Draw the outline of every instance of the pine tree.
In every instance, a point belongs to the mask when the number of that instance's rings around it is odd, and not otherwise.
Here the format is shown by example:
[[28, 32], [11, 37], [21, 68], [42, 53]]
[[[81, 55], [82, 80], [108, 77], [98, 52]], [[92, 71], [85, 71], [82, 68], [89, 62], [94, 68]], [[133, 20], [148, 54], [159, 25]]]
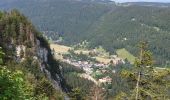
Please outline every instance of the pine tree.
[[136, 93], [135, 99], [138, 100], [139, 98], [139, 89], [140, 85], [139, 87], [141, 78], [142, 75], [146, 75], [147, 73], [148, 72], [152, 70], [153, 69], [152, 66], [153, 60], [152, 62], [151, 52], [147, 50], [147, 43], [145, 42], [141, 42], [140, 47], [139, 45], [140, 49], [140, 54], [139, 59], [136, 59], [135, 64], [135, 65], [137, 68], [137, 72], [138, 76], [137, 77], [136, 87], [136, 91], [135, 95]]

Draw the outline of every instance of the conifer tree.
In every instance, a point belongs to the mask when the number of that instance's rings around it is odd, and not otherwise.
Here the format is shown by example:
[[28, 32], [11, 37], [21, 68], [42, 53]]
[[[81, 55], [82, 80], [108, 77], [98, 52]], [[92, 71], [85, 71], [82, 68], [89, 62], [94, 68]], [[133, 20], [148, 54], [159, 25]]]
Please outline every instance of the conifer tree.
[[135, 64], [135, 65], [137, 68], [137, 75], [138, 73], [136, 87], [136, 91], [135, 95], [136, 93], [135, 99], [138, 100], [139, 98], [139, 89], [140, 85], [139, 87], [141, 78], [142, 75], [146, 75], [147, 73], [148, 72], [152, 70], [152, 65], [153, 61], [152, 60], [151, 53], [148, 49], [147, 51], [147, 43], [145, 42], [141, 42], [139, 48], [140, 46], [140, 55], [138, 59], [136, 59]]

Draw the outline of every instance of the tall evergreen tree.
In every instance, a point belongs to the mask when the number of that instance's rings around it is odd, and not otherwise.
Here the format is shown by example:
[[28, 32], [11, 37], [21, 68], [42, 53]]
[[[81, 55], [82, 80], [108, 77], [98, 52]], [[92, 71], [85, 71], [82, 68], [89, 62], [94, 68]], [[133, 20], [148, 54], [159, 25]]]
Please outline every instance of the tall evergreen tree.
[[[140, 47], [139, 45], [140, 49], [140, 55], [138, 59], [136, 59], [135, 66], [136, 66], [138, 71], [137, 70], [138, 78], [137, 76], [136, 90], [136, 94], [135, 99], [138, 100], [139, 98], [139, 87], [141, 86], [139, 86], [141, 78], [141, 75], [146, 75], [146, 72], [150, 71], [151, 68], [152, 70], [152, 65], [153, 63], [151, 55], [151, 53], [148, 49], [147, 51], [147, 43], [145, 42], [141, 42]], [[146, 69], [150, 68], [149, 69], [149, 70]]]

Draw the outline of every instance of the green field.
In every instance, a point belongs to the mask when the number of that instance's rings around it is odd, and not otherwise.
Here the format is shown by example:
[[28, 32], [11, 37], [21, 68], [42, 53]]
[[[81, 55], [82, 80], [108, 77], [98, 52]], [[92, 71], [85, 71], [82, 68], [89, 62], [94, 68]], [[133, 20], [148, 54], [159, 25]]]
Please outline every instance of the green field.
[[[53, 50], [54, 49], [56, 53], [64, 54], [68, 53], [69, 48], [70, 49], [74, 49], [71, 47], [57, 44], [50, 44], [51, 49]], [[102, 63], [108, 64], [112, 59], [110, 59], [105, 57], [99, 56], [94, 57], [96, 58], [96, 60]], [[91, 50], [85, 50], [81, 49], [83, 50], [74, 50], [76, 51], [74, 52], [79, 54], [81, 52], [86, 55], [88, 55]], [[63, 56], [61, 55], [57, 55], [57, 59], [63, 59]]]
[[116, 52], [119, 58], [120, 56], [120, 58], [127, 59], [132, 65], [134, 63], [135, 59], [135, 57], [124, 48], [122, 49], [118, 49]]

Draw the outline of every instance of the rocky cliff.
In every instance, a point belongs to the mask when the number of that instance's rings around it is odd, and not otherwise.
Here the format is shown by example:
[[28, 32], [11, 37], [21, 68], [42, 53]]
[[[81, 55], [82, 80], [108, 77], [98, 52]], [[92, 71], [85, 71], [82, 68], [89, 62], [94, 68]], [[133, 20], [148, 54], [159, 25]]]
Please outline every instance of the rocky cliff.
[[38, 67], [41, 71], [48, 79], [52, 83], [53, 83], [54, 88], [59, 89], [61, 89], [66, 92], [68, 91], [68, 89], [64, 79], [60, 71], [59, 64], [53, 57], [48, 43], [43, 37], [34, 27], [27, 19], [26, 17], [21, 14], [16, 10], [14, 10], [10, 12], [3, 12], [5, 13], [0, 12], [0, 47], [2, 47], [5, 52], [6, 55], [4, 59], [5, 59], [6, 62], [4, 63], [10, 62], [12, 62], [10, 61], [19, 63], [23, 62], [29, 58], [30, 59], [34, 59], [29, 63], [38, 62]]

